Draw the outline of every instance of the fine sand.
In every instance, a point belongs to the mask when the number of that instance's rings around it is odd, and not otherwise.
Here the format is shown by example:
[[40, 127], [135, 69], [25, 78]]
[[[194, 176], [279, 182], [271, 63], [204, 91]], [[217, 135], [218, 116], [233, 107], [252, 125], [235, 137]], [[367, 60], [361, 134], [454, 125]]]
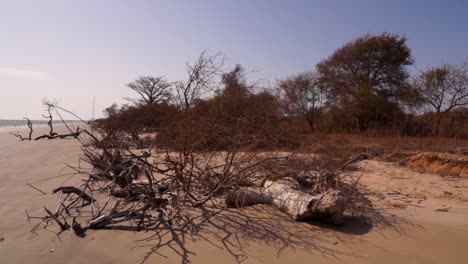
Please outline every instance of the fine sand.
[[[44, 216], [43, 206], [56, 209], [57, 196], [50, 191], [65, 181], [80, 182], [78, 178], [67, 175], [56, 177], [70, 172], [64, 164], [77, 165], [81, 147], [75, 139], [62, 139], [18, 142], [16, 138], [4, 131], [0, 132], [0, 263], [140, 263], [148, 255], [147, 263], [183, 263], [184, 255], [193, 263], [321, 263], [468, 263], [468, 179], [443, 178], [437, 175], [417, 172], [385, 162], [372, 160], [359, 163], [360, 170], [354, 172], [362, 175], [362, 181], [370, 198], [383, 214], [372, 217], [372, 222], [354, 218], [347, 218], [344, 226], [337, 228], [318, 223], [292, 223], [282, 214], [266, 206], [257, 206], [240, 210], [232, 210], [222, 214], [226, 217], [213, 218], [212, 224], [204, 226], [197, 235], [177, 239], [151, 253], [158, 240], [151, 232], [135, 232], [130, 229], [88, 231], [85, 237], [76, 237], [70, 230], [57, 236], [58, 227], [54, 224], [31, 239], [30, 227], [25, 218], [25, 208], [30, 215]], [[25, 184], [29, 183], [49, 194], [44, 195]], [[226, 219], [235, 220], [236, 229]], [[46, 126], [39, 129], [46, 131]]]

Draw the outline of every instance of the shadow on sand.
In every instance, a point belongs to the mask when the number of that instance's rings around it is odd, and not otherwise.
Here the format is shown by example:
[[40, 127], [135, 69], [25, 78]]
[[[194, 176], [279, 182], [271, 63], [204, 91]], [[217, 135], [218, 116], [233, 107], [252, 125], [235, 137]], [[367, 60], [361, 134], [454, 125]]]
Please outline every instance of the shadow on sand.
[[373, 226], [372, 222], [366, 221], [366, 219], [362, 217], [350, 216], [345, 216], [343, 220], [343, 224], [339, 226], [335, 226], [319, 221], [311, 221], [303, 222], [320, 228], [327, 229], [352, 235], [362, 235], [366, 234], [372, 230]]
[[[209, 243], [216, 248], [226, 250], [236, 262], [240, 263], [248, 259], [249, 241], [275, 247], [278, 258], [284, 249], [312, 251], [325, 257], [339, 258], [343, 256], [349, 256], [362, 257], [350, 251], [343, 251], [334, 246], [338, 235], [341, 241], [352, 241], [356, 240], [363, 241], [359, 237], [369, 232], [373, 229], [389, 229], [401, 232], [401, 225], [406, 223], [403, 218], [373, 210], [372, 212], [367, 212], [366, 217], [350, 216], [345, 217], [343, 226], [332, 226], [318, 221], [302, 222], [294, 222], [285, 214], [272, 207], [264, 205], [256, 205], [251, 207], [236, 209], [213, 206], [204, 206], [197, 208], [187, 209], [173, 225], [161, 221], [152, 226], [146, 227], [147, 237], [136, 241], [134, 248], [148, 248], [147, 253], [141, 258], [141, 263], [154, 260], [152, 256], [157, 255], [165, 258], [169, 257], [162, 254], [162, 249], [170, 249], [180, 257], [180, 263], [190, 263], [190, 259], [197, 254], [190, 248], [193, 243], [186, 243], [201, 240]], [[121, 225], [107, 227], [106, 229], [128, 231], [138, 231], [138, 227]]]

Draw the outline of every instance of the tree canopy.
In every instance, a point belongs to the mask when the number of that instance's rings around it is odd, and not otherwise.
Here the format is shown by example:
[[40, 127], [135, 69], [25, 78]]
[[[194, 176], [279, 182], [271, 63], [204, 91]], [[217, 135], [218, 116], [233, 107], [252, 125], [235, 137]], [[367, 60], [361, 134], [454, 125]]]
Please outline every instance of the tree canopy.
[[406, 94], [408, 74], [406, 66], [411, 65], [413, 61], [410, 50], [406, 44], [406, 38], [398, 35], [385, 33], [378, 36], [366, 35], [348, 43], [338, 49], [328, 58], [318, 64], [317, 69], [320, 75], [320, 84], [329, 91], [328, 100], [341, 108], [346, 108], [351, 117], [357, 119], [358, 126], [362, 130], [366, 129], [369, 121], [376, 118], [381, 113], [377, 113], [380, 105], [396, 101]]

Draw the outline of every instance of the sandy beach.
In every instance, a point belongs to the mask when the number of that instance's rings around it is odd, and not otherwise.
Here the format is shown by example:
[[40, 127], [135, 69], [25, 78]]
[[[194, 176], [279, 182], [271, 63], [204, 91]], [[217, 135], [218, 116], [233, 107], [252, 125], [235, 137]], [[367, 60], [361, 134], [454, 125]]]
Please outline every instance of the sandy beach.
[[[384, 162], [372, 160], [360, 162], [358, 173], [363, 172], [363, 182], [367, 187], [369, 196], [376, 206], [383, 212], [385, 217], [369, 223], [359, 219], [348, 218], [342, 227], [333, 227], [318, 223], [294, 223], [281, 213], [276, 212], [267, 206], [258, 206], [225, 212], [226, 219], [237, 219], [238, 226], [230, 224], [220, 218], [211, 225], [201, 226], [200, 235], [186, 236], [184, 241], [172, 241], [173, 245], [180, 243], [187, 250], [186, 260], [178, 247], [160, 247], [157, 252], [151, 252], [157, 241], [151, 232], [127, 230], [101, 230], [89, 232], [83, 239], [68, 231], [57, 236], [58, 227], [53, 225], [33, 237], [27, 222], [25, 210], [31, 215], [40, 216], [44, 214], [43, 207], [56, 208], [56, 195], [51, 193], [52, 189], [66, 182], [75, 182], [81, 179], [67, 175], [70, 171], [64, 164], [77, 165], [81, 147], [75, 139], [29, 141], [20, 142], [3, 130], [0, 134], [0, 180], [0, 213], [2, 217], [0, 223], [0, 263], [140, 263], [147, 257], [147, 263], [180, 263], [187, 260], [193, 263], [371, 263], [465, 263], [468, 256], [466, 249], [468, 241], [468, 179], [444, 179], [437, 175], [416, 172]], [[25, 184], [29, 183], [48, 194], [44, 195]], [[272, 211], [267, 216], [262, 210]]]

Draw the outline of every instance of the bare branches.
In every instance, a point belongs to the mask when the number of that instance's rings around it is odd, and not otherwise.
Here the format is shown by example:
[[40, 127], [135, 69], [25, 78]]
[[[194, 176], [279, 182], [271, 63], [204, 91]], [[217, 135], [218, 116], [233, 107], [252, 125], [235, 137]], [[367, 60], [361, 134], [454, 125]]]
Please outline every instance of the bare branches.
[[90, 203], [94, 202], [95, 200], [91, 197], [81, 190], [73, 186], [63, 186], [53, 190], [53, 193], [56, 193], [61, 191], [62, 193], [67, 194], [73, 193], [77, 195], [84, 200]]
[[62, 231], [64, 231], [68, 229], [69, 229], [70, 226], [65, 222], [63, 224], [58, 218], [58, 217], [45, 207], [44, 208], [44, 209], [49, 216], [60, 226]]
[[59, 138], [61, 139], [69, 137], [76, 138], [74, 139], [78, 138], [81, 132], [79, 127], [77, 127], [76, 132], [73, 132], [65, 134], [60, 134], [52, 132], [54, 134], [50, 135], [44, 135], [36, 137], [34, 140], [37, 140], [45, 138], [50, 139], [54, 139]]
[[31, 138], [33, 131], [32, 124], [31, 120], [25, 117], [26, 118], [22, 118], [27, 120], [27, 125], [30, 131], [29, 132], [28, 140], [31, 140]]
[[27, 138], [21, 137], [23, 136], [17, 133], [10, 132], [10, 134], [15, 136], [19, 138], [21, 142], [22, 141], [27, 140], [31, 140], [32, 135], [33, 131], [32, 124], [31, 120], [28, 118], [24, 117], [23, 119], [27, 120], [27, 125], [30, 131], [29, 130], [29, 134]]
[[11, 132], [8, 134], [14, 135], [12, 136], [18, 137], [20, 141], [29, 140], [27, 138], [23, 138], [22, 135], [21, 135], [17, 133]]
[[48, 113], [47, 117], [46, 115], [43, 115], [42, 114], [43, 118], [47, 118], [49, 119], [48, 123], [49, 129], [50, 127], [49, 136], [51, 136], [52, 137], [58, 134], [53, 131], [53, 118], [51, 112], [51, 107], [52, 109], [54, 105], [52, 103], [44, 101], [44, 105], [48, 106], [47, 107], [47, 110], [46, 110]]
[[321, 106], [324, 92], [319, 84], [319, 76], [315, 71], [298, 75], [282, 81], [279, 84], [279, 90], [281, 98], [283, 98], [282, 103], [283, 107], [289, 115], [298, 116], [305, 119], [308, 123], [311, 129], [315, 131], [315, 117], [317, 116], [317, 112]]
[[[221, 75], [223, 59], [220, 53], [212, 56], [204, 52], [193, 65], [187, 65], [188, 81], [176, 83], [180, 115], [173, 131], [176, 144], [170, 145], [156, 135], [152, 139], [150, 148], [140, 153], [133, 143], [139, 139], [131, 136], [132, 130], [125, 130], [118, 133], [97, 129], [91, 132], [85, 128], [79, 138], [83, 152], [79, 167], [71, 167], [75, 173], [81, 176], [81, 184], [74, 186], [62, 186], [52, 191], [58, 195], [59, 204], [54, 214], [46, 209], [47, 216], [38, 218], [44, 226], [53, 221], [63, 230], [69, 229], [68, 223], [72, 219], [72, 228], [77, 235], [83, 236], [91, 229], [126, 227], [135, 230], [151, 230], [155, 232], [155, 250], [166, 244], [185, 259], [191, 254], [182, 241], [189, 234], [196, 234], [201, 222], [217, 227], [210, 219], [219, 212], [210, 212], [207, 207], [225, 208], [225, 197], [230, 193], [246, 188], [262, 189], [269, 180], [280, 180], [285, 185], [277, 190], [286, 190], [309, 197], [325, 192], [349, 194], [342, 175], [334, 170], [313, 167], [305, 157], [296, 157], [303, 166], [292, 167], [294, 175], [290, 175], [287, 170], [281, 169], [281, 165], [292, 165], [289, 153], [280, 153], [272, 151], [259, 151], [259, 143], [267, 148], [276, 144], [275, 139], [259, 136], [252, 130], [273, 131], [274, 118], [265, 123], [256, 113], [269, 110], [258, 109], [259, 102], [269, 101], [261, 106], [274, 104], [268, 95], [250, 93], [241, 76], [242, 71], [239, 66], [229, 74]], [[224, 76], [222, 83], [225, 89], [214, 98], [206, 108], [198, 100], [216, 90], [216, 77]], [[200, 117], [199, 112], [211, 110], [210, 115]], [[244, 111], [237, 111], [240, 105], [251, 107]], [[169, 243], [162, 240], [166, 234], [170, 234]], [[64, 109], [53, 106], [60, 118], [58, 111]]]
[[435, 67], [425, 71], [414, 81], [414, 85], [418, 90], [426, 104], [430, 105], [435, 110], [435, 114], [433, 129], [433, 135], [438, 135], [439, 131], [439, 127], [442, 117], [448, 112], [457, 107], [468, 105], [468, 66], [466, 65], [460, 66], [444, 65], [440, 67]]
[[175, 86], [179, 103], [186, 109], [190, 108], [195, 100], [205, 95], [210, 92], [213, 92], [215, 88], [213, 85], [216, 77], [221, 76], [221, 68], [223, 67], [225, 59], [221, 53], [217, 53], [209, 56], [208, 51], [203, 51], [194, 64], [187, 64], [187, 71], [188, 77], [186, 81], [177, 82]]
[[[41, 115], [45, 118], [48, 118], [49, 133], [34, 138], [34, 140], [39, 140], [44, 138], [51, 139], [55, 139], [59, 138], [61, 139], [71, 137], [76, 139], [80, 136], [81, 132], [79, 126], [73, 132], [60, 115], [60, 113], [56, 110], [58, 109], [71, 114], [75, 115], [69, 111], [60, 107], [55, 104], [59, 103], [55, 100], [43, 99], [43, 105], [47, 107], [46, 111], [47, 111], [48, 115]], [[53, 108], [57, 114], [60, 118], [63, 123], [70, 131], [70, 133], [60, 134], [54, 132], [53, 127], [53, 117], [51, 111]], [[29, 129], [29, 134], [27, 138], [26, 138], [21, 135], [17, 133], [9, 132], [13, 135], [17, 137], [22, 141], [27, 140], [32, 140], [33, 126], [31, 120], [25, 117], [23, 119], [27, 120], [27, 125]], [[88, 122], [83, 121], [84, 123]]]

